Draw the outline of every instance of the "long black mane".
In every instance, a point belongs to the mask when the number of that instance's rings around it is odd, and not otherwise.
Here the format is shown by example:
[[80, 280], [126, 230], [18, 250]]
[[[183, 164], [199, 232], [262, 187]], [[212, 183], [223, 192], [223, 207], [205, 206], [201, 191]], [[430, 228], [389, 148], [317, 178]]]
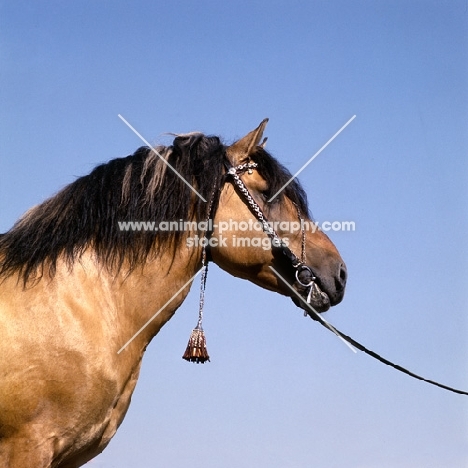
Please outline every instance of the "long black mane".
[[[182, 235], [180, 231], [141, 232], [132, 230], [124, 231], [119, 229], [119, 222], [189, 220], [196, 221], [205, 220], [207, 215], [207, 204], [196, 195], [161, 159], [151, 148], [141, 147], [132, 155], [97, 166], [90, 174], [79, 178], [52, 197], [25, 213], [9, 231], [0, 236], [0, 275], [4, 276], [18, 272], [25, 284], [30, 280], [40, 279], [45, 273], [53, 277], [58, 259], [62, 255], [71, 267], [87, 248], [92, 248], [100, 262], [111, 271], [118, 271], [124, 263], [131, 269], [144, 262], [150, 253], [177, 247]], [[219, 191], [227, 150], [218, 137], [199, 134], [191, 134], [176, 137], [171, 146], [155, 148], [160, 155], [208, 201], [215, 186]], [[272, 195], [290, 179], [291, 174], [260, 146], [251, 158], [258, 163], [258, 170], [269, 183], [269, 191]], [[292, 181], [280, 196], [286, 196], [297, 204], [302, 213], [308, 214], [306, 195], [298, 182]]]

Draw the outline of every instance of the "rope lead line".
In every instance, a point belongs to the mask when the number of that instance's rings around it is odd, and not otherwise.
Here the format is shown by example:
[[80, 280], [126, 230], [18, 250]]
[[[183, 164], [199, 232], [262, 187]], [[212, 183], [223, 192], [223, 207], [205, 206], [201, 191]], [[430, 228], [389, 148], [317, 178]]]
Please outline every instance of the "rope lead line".
[[371, 350], [370, 350], [360, 343], [349, 336], [343, 333], [335, 327], [326, 322], [314, 308], [282, 277], [271, 265], [270, 268], [291, 290], [305, 305], [309, 309], [311, 313], [310, 315], [312, 319], [318, 322], [327, 329], [349, 344], [384, 364], [394, 368], [395, 369], [416, 379], [423, 381], [451, 392], [463, 395], [468, 395], [467, 391], [460, 390], [423, 377], [410, 371], [403, 367], [390, 361]]
[[[423, 377], [410, 371], [403, 367], [390, 361], [371, 350], [368, 349], [364, 346], [352, 338], [345, 334], [335, 328], [335, 329], [342, 338], [347, 341], [355, 347], [360, 350], [372, 357], [385, 364], [391, 367], [416, 379], [423, 381], [441, 388], [455, 393], [464, 395], [468, 395], [467, 391], [460, 390]], [[325, 326], [321, 321], [320, 323]]]

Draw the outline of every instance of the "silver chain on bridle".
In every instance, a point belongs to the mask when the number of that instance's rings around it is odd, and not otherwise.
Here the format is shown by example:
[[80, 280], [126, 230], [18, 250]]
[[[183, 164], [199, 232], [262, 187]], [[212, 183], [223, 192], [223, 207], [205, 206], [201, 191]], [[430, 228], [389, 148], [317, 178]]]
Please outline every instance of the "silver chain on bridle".
[[316, 279], [310, 267], [306, 265], [306, 257], [305, 248], [306, 238], [304, 224], [299, 208], [296, 206], [301, 227], [301, 258], [299, 259], [296, 254], [292, 251], [280, 237], [268, 222], [261, 208], [252, 196], [239, 175], [247, 170], [248, 174], [252, 174], [253, 170], [259, 166], [254, 162], [249, 162], [233, 167], [226, 164], [227, 170], [227, 176], [231, 176], [235, 185], [243, 196], [245, 200], [262, 226], [263, 231], [269, 236], [273, 247], [279, 248], [290, 261], [294, 269], [297, 282], [303, 287], [308, 289], [307, 302], [310, 303], [313, 286]]

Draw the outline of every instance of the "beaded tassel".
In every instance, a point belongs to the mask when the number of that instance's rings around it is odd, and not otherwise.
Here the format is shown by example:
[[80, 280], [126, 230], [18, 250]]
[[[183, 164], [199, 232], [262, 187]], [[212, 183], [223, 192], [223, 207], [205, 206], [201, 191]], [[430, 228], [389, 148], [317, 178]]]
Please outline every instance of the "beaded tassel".
[[210, 360], [206, 346], [206, 340], [203, 329], [198, 325], [192, 332], [189, 339], [187, 347], [182, 358], [190, 362], [200, 363], [204, 363]]
[[206, 261], [206, 253], [205, 248], [203, 248], [202, 255], [202, 264], [201, 285], [200, 292], [199, 315], [196, 327], [192, 330], [183, 358], [188, 361], [198, 363], [205, 363], [206, 361], [210, 361], [206, 345], [206, 340], [202, 325], [204, 301], [206, 281], [208, 269], [208, 264]]

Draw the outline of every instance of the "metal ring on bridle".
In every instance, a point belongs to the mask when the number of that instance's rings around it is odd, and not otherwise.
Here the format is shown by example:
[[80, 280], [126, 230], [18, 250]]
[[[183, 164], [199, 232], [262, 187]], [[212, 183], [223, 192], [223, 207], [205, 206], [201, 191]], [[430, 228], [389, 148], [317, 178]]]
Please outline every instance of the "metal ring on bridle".
[[[304, 264], [302, 264], [297, 267], [295, 275], [297, 281], [301, 286], [306, 287], [310, 287], [312, 284], [316, 279], [316, 278], [313, 274], [311, 268]], [[309, 272], [311, 278], [309, 283], [304, 283], [300, 280], [299, 275], [304, 270]]]

